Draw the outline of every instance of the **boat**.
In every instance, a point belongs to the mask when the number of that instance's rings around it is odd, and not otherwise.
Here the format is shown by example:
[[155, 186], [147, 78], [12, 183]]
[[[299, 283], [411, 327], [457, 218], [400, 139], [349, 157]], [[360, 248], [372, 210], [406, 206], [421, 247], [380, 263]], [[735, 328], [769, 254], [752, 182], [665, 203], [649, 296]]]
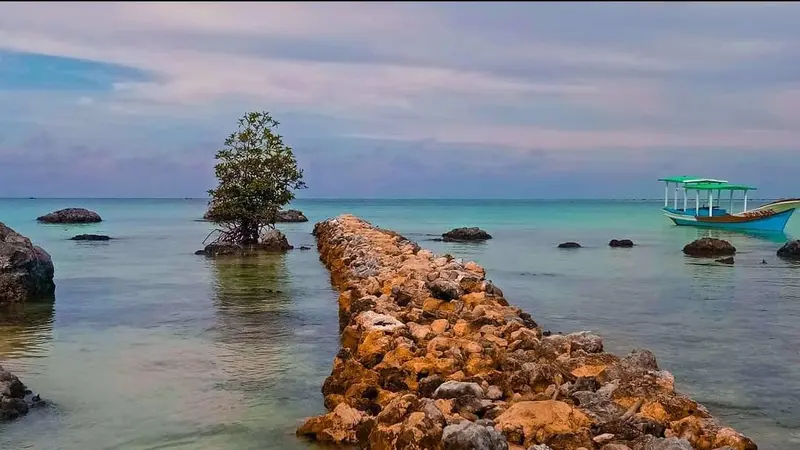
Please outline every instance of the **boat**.
[[[800, 205], [800, 198], [791, 198], [774, 201], [748, 210], [748, 191], [753, 191], [758, 189], [747, 185], [730, 183], [726, 180], [688, 176], [661, 178], [657, 181], [665, 182], [664, 214], [678, 226], [689, 226], [735, 230], [753, 230], [773, 232], [782, 232], [794, 212]], [[740, 212], [734, 212], [734, 195], [737, 191], [743, 193]], [[694, 192], [694, 207], [690, 208], [689, 199], [690, 192]], [[674, 187], [674, 194], [670, 205], [670, 187]], [[723, 203], [726, 199], [728, 204], [728, 209], [723, 209]], [[682, 191], [682, 205], [679, 205], [679, 195]], [[729, 193], [728, 198], [723, 200], [724, 193]], [[701, 200], [708, 202], [701, 206]]]

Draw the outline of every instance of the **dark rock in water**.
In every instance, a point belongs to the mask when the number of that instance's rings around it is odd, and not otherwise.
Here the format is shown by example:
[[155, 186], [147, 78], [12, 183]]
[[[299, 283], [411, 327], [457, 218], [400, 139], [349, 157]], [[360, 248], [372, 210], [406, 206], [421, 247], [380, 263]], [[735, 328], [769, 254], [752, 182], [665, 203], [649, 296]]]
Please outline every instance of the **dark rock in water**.
[[795, 240], [787, 243], [783, 246], [777, 251], [777, 255], [782, 258], [800, 261], [800, 240]]
[[311, 247], [309, 246], [300, 246], [299, 249], [302, 250], [311, 250]]
[[581, 248], [581, 246], [579, 243], [573, 242], [566, 242], [558, 245], [558, 248]]
[[289, 209], [291, 210], [282, 210], [277, 213], [276, 223], [292, 223], [307, 222], [308, 218], [299, 210]]
[[54, 278], [54, 267], [50, 255], [40, 247], [33, 245], [29, 239], [17, 233], [0, 222], [0, 304], [22, 302], [26, 300], [52, 298], [55, 290]]
[[695, 257], [713, 257], [734, 255], [736, 252], [736, 248], [727, 241], [714, 238], [703, 238], [694, 241], [688, 244], [683, 248], [683, 252], [687, 255]]
[[248, 246], [244, 246], [236, 243], [226, 242], [213, 243], [208, 245], [201, 251], [194, 252], [197, 256], [203, 254], [208, 257], [227, 256], [247, 256], [257, 254], [263, 252], [283, 252], [294, 249], [288, 242], [284, 234], [275, 229], [265, 231], [260, 237], [258, 244]]
[[285, 235], [277, 229], [269, 229], [262, 233], [259, 239], [258, 247], [260, 250], [274, 252], [281, 252], [294, 249], [289, 243]]
[[620, 240], [614, 239], [609, 242], [609, 246], [611, 247], [618, 248], [629, 248], [634, 246], [634, 244], [631, 240], [625, 239]]
[[81, 234], [70, 238], [70, 240], [81, 241], [107, 241], [111, 239], [110, 237], [105, 235], [87, 234]]
[[733, 257], [725, 257], [727, 258], [723, 258], [715, 260], [715, 262], [726, 264], [734, 264], [735, 261]]
[[489, 240], [493, 238], [487, 232], [476, 227], [463, 227], [454, 229], [446, 233], [442, 234], [442, 240], [446, 242], [469, 242]]
[[102, 221], [101, 217], [95, 212], [81, 208], [68, 208], [53, 212], [43, 216], [38, 217], [37, 220], [44, 223], [94, 223]]
[[5, 370], [0, 365], [0, 420], [10, 420], [21, 416], [27, 414], [30, 408], [37, 406], [42, 403], [40, 397], [34, 394], [29, 390], [25, 386], [16, 376]]

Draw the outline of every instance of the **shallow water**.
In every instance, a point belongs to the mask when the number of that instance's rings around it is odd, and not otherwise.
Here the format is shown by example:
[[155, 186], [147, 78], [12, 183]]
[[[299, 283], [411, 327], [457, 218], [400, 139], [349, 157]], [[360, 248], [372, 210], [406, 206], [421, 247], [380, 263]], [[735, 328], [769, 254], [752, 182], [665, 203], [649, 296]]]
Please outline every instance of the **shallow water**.
[[[55, 449], [219, 449], [310, 448], [308, 443], [293, 436], [296, 423], [303, 417], [323, 412], [320, 388], [338, 349], [336, 295], [314, 249], [247, 260], [209, 260], [193, 255], [212, 227], [197, 220], [206, 208], [203, 200], [0, 200], [0, 220], [43, 246], [55, 259], [57, 288], [55, 304], [31, 304], [0, 314], [0, 362], [53, 404], [0, 427], [0, 448]], [[281, 225], [295, 246], [313, 245], [312, 223], [347, 211], [404, 234], [432, 250], [478, 261], [511, 301], [529, 311], [543, 327], [555, 331], [594, 330], [602, 335], [609, 350], [622, 354], [637, 346], [654, 349], [661, 365], [675, 374], [678, 387], [706, 405], [723, 421], [752, 436], [763, 450], [800, 447], [800, 356], [797, 345], [800, 334], [800, 267], [777, 259], [774, 252], [787, 238], [800, 235], [800, 218], [790, 222], [785, 235], [763, 236], [673, 227], [661, 216], [658, 202], [590, 202], [367, 200], [355, 201], [309, 200], [295, 202], [312, 222]], [[699, 263], [680, 254], [684, 243], [708, 234], [731, 240], [739, 250], [734, 267]], [[96, 209], [105, 220], [97, 225], [70, 226], [37, 224], [34, 217], [69, 205]], [[453, 244], [429, 241], [437, 234], [462, 225], [485, 227], [495, 238], [483, 244]], [[80, 233], [106, 233], [117, 239], [108, 242], [79, 243], [66, 239]], [[632, 249], [608, 249], [610, 238], [632, 238], [638, 245]], [[569, 239], [579, 241], [587, 248], [561, 251], [554, 246]]]

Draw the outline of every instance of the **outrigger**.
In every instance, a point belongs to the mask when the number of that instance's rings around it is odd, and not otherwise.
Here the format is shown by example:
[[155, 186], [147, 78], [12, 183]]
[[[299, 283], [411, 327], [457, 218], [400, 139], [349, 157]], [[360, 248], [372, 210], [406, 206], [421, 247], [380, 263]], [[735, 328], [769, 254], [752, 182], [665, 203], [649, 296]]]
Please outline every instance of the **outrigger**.
[[[679, 226], [690, 226], [738, 230], [752, 230], [782, 232], [794, 212], [800, 205], [800, 199], [796, 198], [774, 201], [750, 210], [747, 209], [748, 199], [747, 192], [757, 190], [751, 186], [729, 183], [725, 180], [687, 176], [660, 178], [665, 184], [664, 214]], [[741, 213], [734, 213], [734, 192], [743, 192]], [[729, 192], [729, 210], [722, 208], [723, 192]], [[694, 190], [694, 208], [689, 208], [688, 194]], [[674, 195], [670, 206], [669, 192], [671, 185], [674, 185]], [[683, 191], [682, 208], [679, 208], [678, 196]], [[701, 205], [701, 198], [708, 201], [706, 205]]]

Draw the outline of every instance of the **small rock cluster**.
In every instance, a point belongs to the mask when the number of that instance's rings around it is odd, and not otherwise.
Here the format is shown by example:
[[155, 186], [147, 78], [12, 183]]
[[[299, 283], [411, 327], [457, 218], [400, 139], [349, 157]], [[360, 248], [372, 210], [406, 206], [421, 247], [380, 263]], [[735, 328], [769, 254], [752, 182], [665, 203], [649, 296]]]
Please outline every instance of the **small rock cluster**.
[[218, 242], [209, 244], [203, 249], [195, 252], [196, 255], [204, 255], [209, 257], [228, 256], [244, 256], [254, 254], [261, 252], [284, 252], [293, 249], [286, 237], [283, 233], [276, 229], [268, 229], [262, 233], [257, 244], [252, 246], [244, 246], [234, 242]]
[[51, 298], [55, 292], [54, 275], [54, 266], [50, 256], [43, 248], [33, 245], [29, 239], [0, 222], [0, 304], [23, 302], [29, 300]]
[[77, 235], [69, 239], [71, 240], [78, 241], [107, 241], [112, 239], [108, 236], [104, 235], [90, 234], [83, 234]]
[[16, 376], [5, 370], [0, 365], [0, 421], [11, 420], [28, 413], [29, 409], [42, 403], [38, 395], [33, 394]]
[[71, 224], [86, 223], [96, 223], [102, 221], [101, 217], [96, 212], [81, 208], [68, 208], [59, 210], [37, 218], [37, 221], [45, 223]]
[[604, 352], [602, 339], [588, 331], [563, 335], [543, 333], [531, 316], [508, 303], [501, 290], [485, 279], [484, 269], [479, 265], [433, 254], [394, 232], [378, 228], [350, 214], [316, 224], [314, 230], [321, 259], [330, 270], [332, 283], [340, 291], [339, 308], [341, 348], [334, 360], [333, 370], [322, 386], [327, 414], [305, 420], [296, 433], [320, 442], [358, 446], [371, 449], [452, 450], [482, 449], [591, 450], [715, 449], [756, 450], [756, 444], [731, 428], [719, 426], [702, 405], [675, 391], [673, 375], [659, 368], [651, 351], [635, 351], [623, 358]]

